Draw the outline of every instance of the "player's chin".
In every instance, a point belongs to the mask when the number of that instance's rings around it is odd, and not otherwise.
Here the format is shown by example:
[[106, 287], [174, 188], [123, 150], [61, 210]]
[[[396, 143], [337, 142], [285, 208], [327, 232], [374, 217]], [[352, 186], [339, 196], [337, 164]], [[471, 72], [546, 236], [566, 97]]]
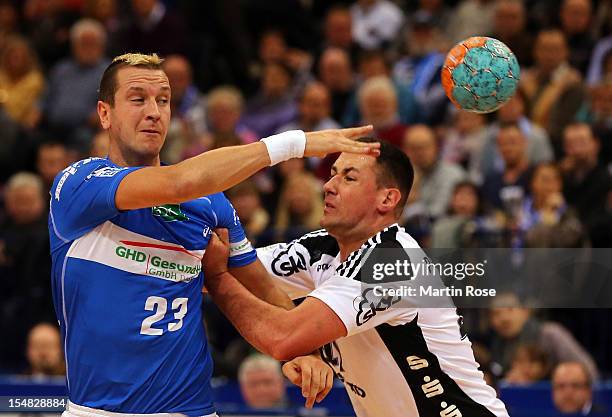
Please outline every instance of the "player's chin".
[[321, 227], [326, 228], [333, 227], [337, 222], [337, 221], [334, 216], [330, 213], [326, 212], [325, 211], [319, 223]]

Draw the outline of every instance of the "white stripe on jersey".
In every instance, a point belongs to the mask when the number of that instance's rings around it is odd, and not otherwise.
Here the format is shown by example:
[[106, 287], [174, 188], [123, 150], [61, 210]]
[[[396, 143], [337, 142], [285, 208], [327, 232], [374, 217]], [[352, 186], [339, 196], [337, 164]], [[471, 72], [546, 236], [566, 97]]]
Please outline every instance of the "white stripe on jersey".
[[127, 230], [110, 222], [106, 221], [73, 242], [66, 256], [95, 262], [128, 272], [176, 282], [184, 282], [197, 278], [201, 270], [201, 260], [206, 250], [187, 250], [180, 245], [159, 240]]

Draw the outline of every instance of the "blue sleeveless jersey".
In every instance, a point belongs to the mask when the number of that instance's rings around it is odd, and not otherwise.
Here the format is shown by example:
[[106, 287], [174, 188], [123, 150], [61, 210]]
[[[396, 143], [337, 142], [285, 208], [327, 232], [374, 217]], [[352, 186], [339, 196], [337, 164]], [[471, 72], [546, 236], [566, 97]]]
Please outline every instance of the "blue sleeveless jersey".
[[53, 265], [52, 282], [55, 309], [60, 323], [66, 358], [69, 399], [75, 404], [119, 413], [157, 413], [178, 412], [194, 417], [214, 413], [210, 380], [213, 366], [202, 322], [201, 310], [203, 279], [201, 260], [214, 227], [229, 228], [231, 245], [230, 266], [244, 266], [254, 261], [256, 256], [229, 201], [220, 193], [179, 204], [119, 212], [115, 205], [115, 194], [120, 181], [137, 167], [119, 167], [104, 158], [89, 158], [75, 163], [58, 174], [51, 190], [49, 225]]

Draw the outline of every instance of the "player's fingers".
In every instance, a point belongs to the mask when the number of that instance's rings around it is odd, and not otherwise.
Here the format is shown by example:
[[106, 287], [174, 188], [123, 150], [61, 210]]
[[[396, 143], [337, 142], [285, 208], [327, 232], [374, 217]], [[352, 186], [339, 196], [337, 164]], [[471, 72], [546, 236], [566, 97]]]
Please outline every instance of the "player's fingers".
[[338, 152], [345, 152], [363, 154], [369, 154], [374, 156], [378, 156], [379, 154], [380, 143], [376, 142], [370, 143], [354, 141], [354, 140], [345, 138], [338, 143]]
[[288, 363], [284, 365], [282, 369], [283, 373], [294, 385], [301, 386], [302, 380], [301, 375], [298, 368], [291, 363]]
[[227, 244], [229, 241], [229, 234], [228, 229], [224, 228], [218, 228], [213, 230], [215, 231], [215, 232], [221, 241], [225, 244]]
[[307, 398], [309, 394], [312, 377], [312, 370], [311, 368], [306, 366], [301, 369], [302, 385], [301, 383], [303, 397]]
[[366, 136], [372, 133], [373, 131], [373, 126], [371, 125], [365, 125], [367, 126], [362, 126], [353, 128], [349, 128], [341, 129], [342, 134], [347, 137], [349, 138], [356, 139], [360, 137]]
[[323, 370], [325, 377], [325, 385], [321, 391], [317, 396], [317, 400], [316, 398], [317, 403], [320, 403], [328, 394], [331, 390], [333, 386], [334, 379], [334, 375], [333, 372], [325, 370], [324, 372]]
[[317, 371], [316, 368], [313, 372], [311, 382], [310, 390], [307, 398], [306, 405], [307, 408], [311, 408], [313, 407], [321, 386], [322, 384], [321, 378], [325, 377], [324, 376], [321, 371]]

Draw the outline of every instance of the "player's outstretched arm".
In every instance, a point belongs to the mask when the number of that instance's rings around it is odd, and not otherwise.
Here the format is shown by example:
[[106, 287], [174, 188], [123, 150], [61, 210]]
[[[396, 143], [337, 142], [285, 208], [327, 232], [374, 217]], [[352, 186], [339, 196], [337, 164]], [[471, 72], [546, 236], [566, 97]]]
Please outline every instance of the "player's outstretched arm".
[[297, 307], [289, 311], [269, 304], [259, 299], [252, 294], [227, 271], [228, 247], [214, 234], [209, 242], [203, 263], [206, 287], [215, 302], [246, 340], [259, 350], [279, 360], [287, 360], [308, 354], [323, 345], [346, 335], [347, 330], [340, 318], [323, 302], [315, 298], [309, 297]]
[[359, 153], [378, 155], [379, 144], [358, 142], [354, 139], [371, 134], [372, 126], [365, 127], [309, 132], [305, 134], [305, 144], [301, 132], [294, 131], [274, 136], [252, 144], [214, 149], [171, 166], [149, 167], [132, 172], [122, 179], [115, 196], [115, 202], [118, 209], [125, 210], [142, 208], [165, 204], [176, 204], [203, 196], [223, 191], [239, 183], [263, 168], [286, 159], [304, 156], [324, 156], [330, 153], [341, 152]]

